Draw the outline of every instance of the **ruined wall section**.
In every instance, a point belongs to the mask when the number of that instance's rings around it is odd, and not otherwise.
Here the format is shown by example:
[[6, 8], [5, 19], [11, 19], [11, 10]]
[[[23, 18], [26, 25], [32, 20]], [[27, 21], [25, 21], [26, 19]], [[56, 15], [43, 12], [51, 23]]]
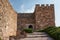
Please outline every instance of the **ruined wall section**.
[[36, 23], [35, 21], [36, 25], [36, 29], [43, 29], [48, 27], [49, 26], [55, 26], [55, 18], [54, 9], [54, 5], [52, 4], [48, 5], [47, 3], [47, 5], [41, 4], [42, 5], [37, 4], [35, 10], [35, 19]]

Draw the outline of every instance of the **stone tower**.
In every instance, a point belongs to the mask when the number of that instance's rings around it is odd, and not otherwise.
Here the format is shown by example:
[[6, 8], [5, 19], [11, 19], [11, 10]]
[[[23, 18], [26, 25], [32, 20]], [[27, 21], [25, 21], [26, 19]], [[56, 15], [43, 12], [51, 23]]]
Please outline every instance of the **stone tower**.
[[9, 40], [9, 36], [15, 36], [16, 35], [17, 23], [17, 14], [16, 13], [11, 6], [8, 0], [0, 0], [0, 36], [2, 39], [3, 40]]
[[42, 4], [41, 5], [37, 4], [35, 10], [34, 14], [35, 12], [35, 23], [36, 29], [41, 29], [41, 30], [48, 27], [49, 26], [55, 26], [55, 18], [54, 9], [54, 5], [52, 4], [48, 5], [47, 3], [46, 5]]

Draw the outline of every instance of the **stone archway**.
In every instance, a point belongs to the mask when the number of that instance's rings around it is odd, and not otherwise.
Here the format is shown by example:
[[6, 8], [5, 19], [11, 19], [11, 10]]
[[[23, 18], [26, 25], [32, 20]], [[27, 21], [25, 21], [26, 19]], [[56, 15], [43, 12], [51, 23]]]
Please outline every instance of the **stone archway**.
[[34, 26], [30, 25], [27, 27], [33, 29], [33, 27]]

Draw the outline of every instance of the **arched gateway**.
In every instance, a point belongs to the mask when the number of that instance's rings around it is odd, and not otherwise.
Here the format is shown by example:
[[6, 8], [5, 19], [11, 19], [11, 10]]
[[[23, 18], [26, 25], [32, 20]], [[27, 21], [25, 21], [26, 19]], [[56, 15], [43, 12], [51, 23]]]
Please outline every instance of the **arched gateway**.
[[27, 27], [33, 29], [33, 27], [34, 26], [30, 25]]

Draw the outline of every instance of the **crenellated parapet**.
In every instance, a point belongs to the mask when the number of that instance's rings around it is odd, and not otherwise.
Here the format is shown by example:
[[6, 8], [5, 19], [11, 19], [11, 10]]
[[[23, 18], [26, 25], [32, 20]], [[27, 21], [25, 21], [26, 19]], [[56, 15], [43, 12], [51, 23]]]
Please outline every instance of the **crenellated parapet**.
[[54, 4], [36, 4], [36, 7], [54, 7]]

